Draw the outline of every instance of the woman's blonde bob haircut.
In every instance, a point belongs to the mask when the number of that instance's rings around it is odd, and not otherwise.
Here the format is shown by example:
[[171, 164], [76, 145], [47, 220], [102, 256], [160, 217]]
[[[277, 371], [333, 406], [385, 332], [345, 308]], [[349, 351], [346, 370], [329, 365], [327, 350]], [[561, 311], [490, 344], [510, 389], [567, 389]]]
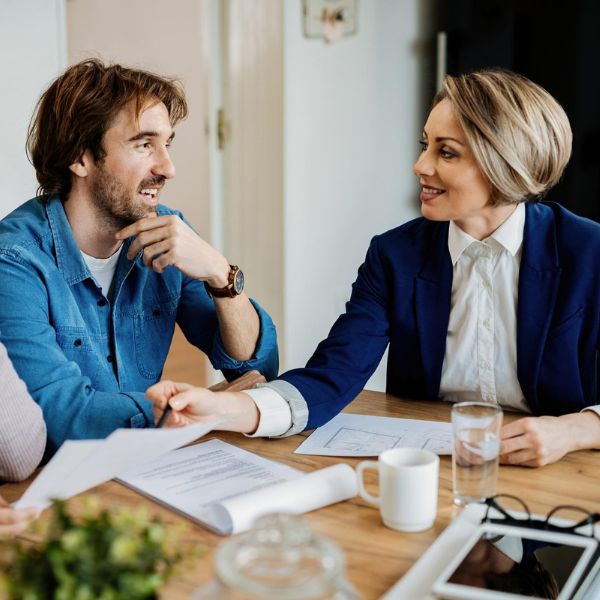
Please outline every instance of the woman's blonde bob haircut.
[[570, 158], [572, 146], [572, 132], [567, 115], [555, 99], [544, 89], [523, 76], [504, 70], [488, 69], [463, 75], [445, 77], [442, 90], [434, 98], [432, 108], [444, 99], [449, 101], [479, 166], [491, 184], [493, 191], [491, 201], [495, 204], [539, 200], [560, 178]]

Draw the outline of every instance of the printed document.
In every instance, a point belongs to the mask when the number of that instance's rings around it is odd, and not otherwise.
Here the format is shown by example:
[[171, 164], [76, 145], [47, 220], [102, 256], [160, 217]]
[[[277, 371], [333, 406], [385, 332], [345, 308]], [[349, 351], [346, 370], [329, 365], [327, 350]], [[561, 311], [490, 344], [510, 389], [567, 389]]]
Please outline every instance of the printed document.
[[99, 440], [69, 440], [64, 443], [14, 506], [47, 508], [52, 499], [66, 499], [111, 479], [121, 472], [152, 460], [176, 448], [186, 445], [203, 436], [220, 423], [216, 420], [208, 423], [200, 423], [179, 428], [151, 429], [118, 429], [105, 439]]
[[451, 423], [399, 418], [340, 413], [325, 425], [317, 429], [296, 449], [295, 453], [311, 455], [357, 457], [376, 456], [385, 450], [393, 448], [408, 447], [426, 449], [440, 455], [452, 454], [452, 430]]
[[226, 535], [247, 530], [258, 516], [279, 511], [300, 514], [356, 495], [356, 475], [350, 466], [341, 464], [307, 474], [286, 465], [272, 461], [217, 439], [213, 439], [193, 446], [170, 452], [158, 460], [120, 475], [118, 480], [122, 483], [222, 535]]

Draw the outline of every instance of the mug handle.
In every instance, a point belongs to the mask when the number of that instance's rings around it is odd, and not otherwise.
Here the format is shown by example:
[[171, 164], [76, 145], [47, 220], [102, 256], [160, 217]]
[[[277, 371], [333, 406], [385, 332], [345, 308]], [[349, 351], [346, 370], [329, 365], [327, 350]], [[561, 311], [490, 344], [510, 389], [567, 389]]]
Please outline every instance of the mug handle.
[[379, 496], [374, 496], [367, 492], [364, 486], [363, 475], [364, 471], [370, 469], [378, 471], [378, 461], [363, 461], [358, 464], [356, 470], [357, 474], [358, 492], [363, 499], [372, 504], [379, 507], [381, 503], [381, 500]]

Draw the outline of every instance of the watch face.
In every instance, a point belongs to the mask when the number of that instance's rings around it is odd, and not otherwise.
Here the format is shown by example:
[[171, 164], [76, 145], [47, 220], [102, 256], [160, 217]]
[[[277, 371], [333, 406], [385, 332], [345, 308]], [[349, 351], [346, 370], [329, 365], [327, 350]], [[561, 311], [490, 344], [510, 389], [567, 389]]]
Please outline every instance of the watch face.
[[242, 271], [238, 270], [236, 273], [233, 284], [233, 287], [236, 294], [241, 294], [244, 288], [244, 275]]

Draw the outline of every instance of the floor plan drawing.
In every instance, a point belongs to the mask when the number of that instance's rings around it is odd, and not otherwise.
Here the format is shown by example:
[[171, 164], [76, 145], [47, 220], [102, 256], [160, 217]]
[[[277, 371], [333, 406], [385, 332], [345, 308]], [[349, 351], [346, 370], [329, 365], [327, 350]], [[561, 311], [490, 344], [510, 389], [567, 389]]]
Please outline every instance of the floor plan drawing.
[[376, 456], [389, 448], [406, 447], [427, 449], [438, 454], [450, 454], [452, 441], [451, 425], [448, 423], [384, 417], [380, 417], [342, 413], [317, 430], [301, 444], [295, 453], [306, 454], [341, 456]]

